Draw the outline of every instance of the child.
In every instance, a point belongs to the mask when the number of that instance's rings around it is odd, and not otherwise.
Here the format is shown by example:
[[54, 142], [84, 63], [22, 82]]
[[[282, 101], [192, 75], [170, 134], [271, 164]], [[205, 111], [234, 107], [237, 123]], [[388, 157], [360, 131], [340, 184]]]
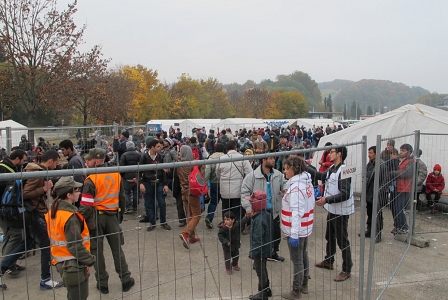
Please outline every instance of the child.
[[435, 204], [440, 198], [442, 192], [445, 187], [445, 183], [443, 175], [441, 173], [441, 167], [439, 164], [435, 164], [432, 173], [428, 174], [426, 181], [426, 189], [425, 193], [426, 193], [427, 204], [431, 209], [431, 214], [435, 213]]
[[238, 221], [235, 221], [235, 214], [231, 211], [227, 211], [224, 215], [224, 224], [220, 228], [218, 234], [219, 240], [222, 244], [224, 255], [226, 270], [228, 275], [232, 275], [232, 268], [237, 271], [240, 271], [240, 267], [238, 265], [239, 256], [240, 240], [240, 226]]
[[267, 258], [271, 257], [272, 249], [272, 237], [271, 233], [272, 223], [270, 214], [266, 211], [267, 197], [266, 192], [258, 190], [253, 192], [253, 196], [247, 196], [246, 199], [252, 202], [252, 210], [254, 214], [252, 217], [252, 222], [250, 238], [250, 247], [249, 258], [254, 259], [254, 265], [258, 278], [258, 293], [254, 295], [249, 296], [250, 299], [255, 300], [262, 300], [272, 296], [272, 292], [269, 286], [269, 280], [266, 266]]

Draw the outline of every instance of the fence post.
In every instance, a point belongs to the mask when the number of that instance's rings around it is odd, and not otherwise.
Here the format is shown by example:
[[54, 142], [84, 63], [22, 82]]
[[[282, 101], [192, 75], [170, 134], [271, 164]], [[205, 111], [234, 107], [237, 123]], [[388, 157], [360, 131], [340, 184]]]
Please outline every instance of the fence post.
[[8, 154], [11, 152], [12, 146], [12, 131], [11, 127], [6, 127], [6, 150]]
[[[366, 210], [366, 176], [367, 144], [367, 136], [362, 136], [362, 148], [361, 152], [362, 158], [362, 181], [361, 204], [360, 229], [361, 236], [360, 243], [360, 250], [359, 271], [359, 288], [358, 299], [362, 300], [364, 295], [364, 264], [365, 242], [365, 236]], [[353, 187], [353, 181], [352, 184]]]
[[376, 148], [376, 152], [374, 182], [373, 198], [372, 209], [372, 221], [370, 229], [371, 231], [370, 240], [369, 261], [367, 278], [366, 299], [370, 300], [371, 296], [371, 292], [372, 286], [374, 266], [375, 249], [376, 231], [377, 215], [379, 200], [379, 190], [380, 168], [381, 168], [380, 161], [380, 154], [379, 152], [381, 148], [381, 135], [377, 135]]
[[[414, 151], [414, 158], [415, 162], [414, 171], [414, 175], [413, 184], [411, 188], [412, 202], [410, 214], [411, 217], [410, 220], [411, 235], [414, 235], [415, 227], [416, 210], [416, 206], [418, 202], [418, 200], [416, 196], [419, 191], [416, 190], [417, 185], [418, 181], [418, 160], [420, 159], [419, 155], [420, 139], [420, 130], [416, 130], [415, 132]], [[414, 202], [415, 199], [415, 204]]]

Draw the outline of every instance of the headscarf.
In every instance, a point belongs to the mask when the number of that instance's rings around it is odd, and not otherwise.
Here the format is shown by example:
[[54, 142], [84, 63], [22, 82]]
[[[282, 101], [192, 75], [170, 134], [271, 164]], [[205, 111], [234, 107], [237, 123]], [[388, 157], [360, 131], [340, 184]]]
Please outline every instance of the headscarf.
[[193, 156], [191, 147], [187, 145], [183, 145], [180, 149], [180, 155], [181, 161], [191, 161], [193, 160]]

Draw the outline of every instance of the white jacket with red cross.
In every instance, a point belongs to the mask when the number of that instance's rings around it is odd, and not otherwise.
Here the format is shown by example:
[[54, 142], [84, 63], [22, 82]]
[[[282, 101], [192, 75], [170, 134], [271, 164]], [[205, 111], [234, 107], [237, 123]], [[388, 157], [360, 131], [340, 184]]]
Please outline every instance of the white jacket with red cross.
[[289, 185], [288, 189], [284, 195], [282, 200], [281, 225], [282, 232], [287, 236], [292, 238], [307, 237], [312, 233], [314, 218], [314, 210], [315, 204], [314, 191], [311, 179], [311, 174], [304, 172], [289, 179], [288, 183]]

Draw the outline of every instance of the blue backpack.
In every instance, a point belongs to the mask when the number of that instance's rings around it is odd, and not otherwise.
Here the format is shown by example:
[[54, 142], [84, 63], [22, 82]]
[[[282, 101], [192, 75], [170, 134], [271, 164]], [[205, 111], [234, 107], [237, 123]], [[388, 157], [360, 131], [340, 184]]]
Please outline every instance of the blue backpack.
[[23, 217], [25, 209], [24, 209], [22, 201], [22, 180], [13, 180], [9, 181], [2, 196], [1, 200], [1, 204], [0, 213], [3, 219], [10, 222], [21, 223], [23, 222]]

